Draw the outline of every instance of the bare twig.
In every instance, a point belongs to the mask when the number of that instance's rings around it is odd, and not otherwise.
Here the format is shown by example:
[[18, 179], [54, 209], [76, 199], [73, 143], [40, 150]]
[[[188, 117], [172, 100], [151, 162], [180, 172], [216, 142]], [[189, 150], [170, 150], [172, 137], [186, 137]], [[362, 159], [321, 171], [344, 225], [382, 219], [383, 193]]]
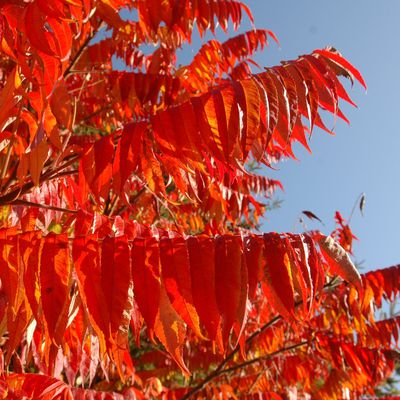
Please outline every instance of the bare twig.
[[119, 197], [120, 196], [116, 195], [112, 202], [112, 204], [110, 208], [110, 210], [108, 214], [108, 217], [112, 217], [115, 212], [117, 206], [119, 201]]
[[[86, 89], [87, 88], [93, 87], [101, 83], [105, 82], [105, 80], [103, 79], [96, 81], [90, 84], [86, 85]], [[81, 88], [76, 88], [69, 91], [70, 94], [77, 92], [81, 92]], [[79, 94], [79, 98], [81, 95], [82, 94]], [[85, 80], [86, 81], [87, 81], [86, 77]]]
[[74, 67], [77, 62], [81, 56], [83, 52], [93, 38], [97, 33], [102, 24], [101, 22], [98, 27], [90, 34], [88, 36], [83, 43], [77, 52], [71, 60], [70, 63], [66, 69], [63, 74], [64, 79], [65, 78], [70, 74]]
[[80, 122], [84, 122], [89, 120], [93, 117], [100, 114], [104, 111], [111, 108], [111, 104], [109, 102], [108, 104], [103, 107], [102, 107], [96, 111], [82, 118]]
[[242, 363], [220, 371], [219, 375], [226, 374], [234, 371], [240, 369], [244, 368], [255, 363], [261, 362], [273, 358], [273, 357], [282, 353], [297, 349], [311, 343], [314, 339], [310, 341], [304, 341], [276, 350], [275, 352], [249, 360], [246, 361]]
[[13, 146], [13, 140], [17, 132], [17, 131], [19, 124], [21, 114], [23, 105], [22, 99], [17, 113], [12, 132], [12, 136], [8, 145], [5, 161], [1, 171], [0, 179], [2, 182], [7, 172], [11, 157], [12, 150]]
[[[0, 196], [0, 205], [8, 204], [16, 200], [22, 195], [30, 191], [34, 186], [33, 182], [29, 181], [21, 186], [19, 186], [2, 196]], [[49, 170], [41, 175], [39, 181], [41, 182], [50, 180], [54, 179], [58, 177], [60, 172], [77, 161], [80, 157], [80, 154], [73, 155], [67, 162], [54, 169]]]
[[201, 390], [206, 385], [211, 381], [218, 377], [229, 373], [246, 367], [255, 363], [258, 363], [272, 358], [275, 356], [285, 352], [291, 351], [310, 343], [312, 341], [304, 341], [276, 350], [276, 351], [266, 355], [249, 360], [226, 369], [218, 369], [209, 375], [202, 381], [183, 396], [180, 400], [187, 400]]
[[9, 203], [9, 204], [13, 205], [17, 205], [33, 207], [40, 208], [57, 211], [69, 213], [77, 214], [78, 211], [64, 208], [60, 207], [43, 204], [18, 199], [14, 201]]
[[167, 203], [167, 201], [165, 201], [160, 197], [153, 191], [149, 188], [147, 184], [139, 178], [137, 176], [137, 179], [150, 194], [152, 194], [152, 195], [156, 201], [162, 205], [163, 205], [166, 210], [170, 215], [177, 229], [179, 230], [179, 226], [174, 213], [173, 212], [168, 206]]
[[[358, 205], [365, 194], [364, 193], [360, 193], [358, 197], [357, 197], [355, 201], [352, 209], [348, 219], [347, 221], [347, 225], [349, 225], [351, 221], [354, 214], [355, 210], [357, 206]], [[365, 197], [364, 198], [365, 200]]]

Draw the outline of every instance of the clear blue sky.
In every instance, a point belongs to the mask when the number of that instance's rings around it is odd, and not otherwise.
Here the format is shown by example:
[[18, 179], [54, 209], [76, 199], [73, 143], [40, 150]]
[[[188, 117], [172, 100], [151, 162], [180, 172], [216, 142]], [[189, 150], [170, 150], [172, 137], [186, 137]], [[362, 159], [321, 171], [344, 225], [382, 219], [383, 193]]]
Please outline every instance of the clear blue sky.
[[270, 174], [283, 182], [285, 189], [279, 196], [283, 201], [281, 208], [268, 214], [263, 226], [264, 230], [292, 231], [302, 210], [311, 210], [327, 223], [325, 228], [315, 223], [308, 223], [309, 228], [321, 228], [328, 232], [333, 228], [333, 217], [335, 210], [341, 211], [344, 217], [348, 216], [358, 195], [362, 192], [367, 193], [364, 219], [358, 212], [354, 215], [351, 226], [359, 241], [354, 248], [357, 260], [364, 260], [365, 269], [374, 269], [400, 263], [399, 231], [400, 227], [400, 186], [399, 182], [400, 162], [400, 135], [398, 131], [398, 120], [400, 113], [400, 0], [377, 0], [282, 0], [278, 1], [248, 0], [256, 21], [256, 27], [272, 29], [280, 40], [281, 48], [272, 45], [256, 58], [264, 66], [275, 65], [281, 60], [289, 60], [318, 48], [333, 45], [361, 71], [368, 85], [368, 94], [359, 85], [350, 90], [350, 95], [360, 108], [345, 107], [344, 111], [351, 122], [350, 126], [340, 121], [336, 126], [336, 135], [332, 136], [316, 130], [311, 142], [312, 155], [299, 148], [296, 153], [300, 161], [288, 161], [281, 165], [279, 171]]

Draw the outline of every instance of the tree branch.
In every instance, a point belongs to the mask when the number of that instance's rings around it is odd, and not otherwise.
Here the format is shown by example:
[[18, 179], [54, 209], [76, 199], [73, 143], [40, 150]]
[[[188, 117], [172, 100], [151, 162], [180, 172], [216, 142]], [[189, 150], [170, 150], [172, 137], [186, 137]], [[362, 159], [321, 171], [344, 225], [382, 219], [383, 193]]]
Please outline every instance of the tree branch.
[[[25, 194], [34, 187], [33, 181], [30, 181], [14, 189], [2, 196], [0, 196], [0, 205], [4, 205], [13, 202], [18, 199], [21, 195]], [[80, 157], [80, 154], [73, 155], [67, 162], [54, 169], [46, 171], [45, 173], [40, 176], [40, 182], [53, 179], [58, 177], [60, 172], [77, 161]]]
[[89, 43], [97, 33], [99, 29], [102, 24], [101, 20], [97, 28], [93, 30], [94, 31], [90, 34], [88, 36], [83, 43], [74, 56], [71, 60], [70, 63], [66, 69], [63, 74], [64, 79], [65, 78], [69, 75], [85, 49]]
[[270, 359], [279, 354], [296, 349], [312, 342], [313, 341], [304, 341], [285, 347], [279, 349], [269, 354], [249, 360], [237, 365], [231, 367], [226, 369], [219, 369], [217, 368], [214, 372], [207, 376], [204, 380], [194, 387], [181, 398], [181, 400], [187, 400], [198, 392], [203, 389], [203, 387], [211, 381], [220, 376], [246, 367], [255, 363], [261, 362]]
[[17, 205], [33, 207], [40, 208], [57, 211], [69, 213], [77, 214], [78, 211], [64, 208], [60, 207], [43, 204], [18, 199], [8, 204], [15, 205]]
[[244, 368], [255, 363], [261, 362], [270, 359], [275, 356], [287, 351], [295, 350], [296, 349], [310, 343], [316, 339], [314, 339], [310, 341], [304, 341], [285, 347], [279, 349], [272, 353], [262, 356], [249, 360], [246, 361], [242, 363], [220, 371], [219, 375], [220, 375], [232, 372], [239, 369]]
[[[18, 110], [17, 114], [16, 119], [14, 122], [14, 124], [12, 132], [12, 137], [8, 140], [10, 140], [8, 146], [5, 161], [2, 167], [0, 178], [1, 182], [2, 182], [6, 175], [9, 164], [10, 163], [11, 155], [13, 147], [13, 141], [16, 135], [18, 128], [20, 120], [22, 110], [23, 106], [23, 101], [21, 100]], [[3, 182], [1, 185], [1, 190], [3, 190]]]

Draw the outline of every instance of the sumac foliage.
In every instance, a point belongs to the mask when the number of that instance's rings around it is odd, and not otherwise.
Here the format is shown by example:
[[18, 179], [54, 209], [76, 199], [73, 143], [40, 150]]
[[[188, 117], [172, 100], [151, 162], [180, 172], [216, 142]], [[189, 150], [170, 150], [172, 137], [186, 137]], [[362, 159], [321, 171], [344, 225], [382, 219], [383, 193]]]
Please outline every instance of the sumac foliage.
[[[341, 399], [373, 394], [374, 387], [391, 374], [397, 361], [398, 317], [376, 320], [376, 311], [398, 296], [400, 270], [397, 266], [360, 275], [349, 257], [354, 236], [345, 220], [337, 213], [338, 228], [330, 236], [320, 232], [259, 234], [259, 219], [271, 204], [273, 191], [282, 187], [280, 182], [258, 174], [260, 164], [269, 167], [282, 158], [294, 158], [293, 145], [297, 142], [308, 149], [308, 139], [315, 127], [330, 132], [325, 116], [347, 120], [340, 108], [342, 100], [354, 105], [342, 84], [343, 79], [366, 86], [358, 70], [333, 48], [320, 49], [263, 71], [251, 57], [277, 39], [271, 30], [256, 29], [250, 9], [237, 0], [59, 0], [9, 1], [0, 3], [0, 397], [10, 399], [187, 399], [191, 398], [278, 399], [294, 398]], [[194, 39], [203, 43], [189, 64], [183, 66], [179, 57], [182, 47]], [[244, 33], [235, 32], [245, 18], [254, 28]], [[223, 42], [216, 39], [217, 31], [233, 34]], [[205, 33], [214, 37], [206, 42]]]

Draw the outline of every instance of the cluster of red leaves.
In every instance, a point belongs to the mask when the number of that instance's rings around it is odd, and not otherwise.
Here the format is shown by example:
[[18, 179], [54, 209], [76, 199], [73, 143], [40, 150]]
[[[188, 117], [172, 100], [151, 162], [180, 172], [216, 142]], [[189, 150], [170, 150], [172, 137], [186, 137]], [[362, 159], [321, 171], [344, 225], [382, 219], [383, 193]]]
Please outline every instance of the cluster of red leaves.
[[[353, 104], [338, 78], [343, 77], [365, 84], [359, 72], [334, 49], [323, 49], [254, 75], [252, 54], [277, 38], [270, 31], [253, 29], [222, 42], [214, 39], [204, 43], [189, 65], [178, 66], [178, 50], [192, 39], [194, 27], [202, 38], [207, 31], [237, 29], [245, 13], [253, 24], [251, 12], [242, 2], [234, 0], [38, 0], [31, 2], [13, 0], [0, 2], [0, 222], [0, 328], [2, 359], [0, 391], [2, 398], [80, 399], [157, 398], [281, 398], [291, 393], [329, 399], [367, 393], [393, 370], [396, 357], [393, 344], [397, 339], [398, 318], [375, 322], [373, 310], [382, 306], [382, 297], [393, 299], [398, 293], [398, 267], [366, 275], [362, 281], [345, 251], [350, 251], [353, 234], [338, 214], [337, 242], [320, 234], [252, 234], [239, 227], [254, 228], [264, 211], [263, 197], [268, 198], [280, 183], [253, 172], [248, 165], [257, 161], [268, 165], [283, 157], [294, 157], [292, 143], [299, 142], [308, 149], [307, 138], [315, 125], [329, 132], [321, 118], [322, 110], [346, 120], [339, 107], [340, 99]], [[115, 57], [127, 64], [124, 71], [114, 71]], [[334, 287], [333, 273], [350, 283]], [[136, 15], [136, 20], [124, 20], [122, 10]], [[108, 36], [93, 44], [102, 29]]]
[[[9, 337], [3, 348], [3, 364], [12, 365], [16, 374], [3, 375], [2, 383], [5, 396], [21, 394], [34, 397], [41, 387], [40, 378], [48, 386], [48, 398], [109, 398], [101, 390], [122, 390], [124, 398], [146, 398], [152, 394], [167, 399], [185, 398], [192, 393], [205, 398], [222, 393], [246, 399], [257, 393], [277, 398], [291, 388], [320, 399], [341, 398], [345, 389], [356, 395], [368, 393], [391, 372], [399, 356], [392, 346], [398, 341], [399, 317], [375, 321], [375, 307], [381, 307], [383, 298], [392, 301], [398, 296], [400, 285], [400, 270], [398, 266], [365, 274], [360, 279], [351, 263], [343, 261], [344, 250], [332, 252], [329, 247], [331, 239], [319, 235], [268, 234], [247, 236], [225, 235], [214, 239], [204, 236], [183, 237], [161, 229], [151, 230], [136, 223], [125, 225], [123, 230], [114, 222], [115, 236], [104, 236], [104, 226], [96, 233], [68, 239], [66, 235], [41, 235], [39, 231], [19, 233], [13, 228], [0, 231], [2, 298], [0, 311]], [[212, 376], [214, 385], [205, 387], [186, 388], [176, 381], [181, 372]], [[50, 377], [21, 374], [28, 364], [44, 374], [59, 377], [64, 374], [70, 385]], [[100, 374], [109, 380], [95, 384], [96, 392], [73, 388], [79, 382], [91, 383]], [[344, 279], [353, 281], [353, 285], [326, 280], [332, 265]], [[168, 353], [161, 352], [153, 345], [160, 341]], [[237, 370], [246, 371], [227, 380], [225, 378]], [[117, 394], [109, 393], [110, 398], [119, 399]]]
[[[227, 235], [212, 239], [205, 236], [184, 237], [159, 229], [150, 231], [147, 227], [134, 223], [122, 225], [115, 224], [107, 228], [117, 236], [102, 236], [106, 231], [103, 225], [96, 234], [88, 234], [69, 240], [67, 236], [51, 234], [43, 236], [38, 232], [19, 233], [13, 228], [0, 231], [1, 279], [3, 286], [2, 318], [7, 324], [2, 328], [10, 334], [3, 350], [5, 364], [12, 363], [17, 371], [32, 363], [43, 373], [58, 376], [63, 372], [72, 386], [78, 381], [92, 382], [98, 368], [110, 379], [121, 380], [139, 394], [144, 380], [149, 384], [151, 376], [168, 377], [174, 369], [171, 364], [172, 358], [183, 371], [208, 370], [213, 363], [231, 361], [240, 365], [242, 357], [259, 354], [249, 365], [251, 371], [258, 362], [271, 363], [274, 359], [271, 354], [295, 341], [308, 346], [328, 362], [339, 357], [333, 349], [339, 345], [346, 349], [345, 362], [357, 363], [364, 345], [379, 347], [382, 361], [388, 363], [395, 355], [390, 353], [392, 337], [397, 338], [397, 320], [374, 323], [371, 304], [380, 304], [383, 295], [393, 299], [398, 294], [399, 267], [367, 274], [363, 279], [362, 292], [343, 284], [328, 294], [326, 284], [326, 270], [333, 265], [342, 277], [361, 286], [352, 264], [342, 262], [343, 254], [330, 252], [325, 242], [328, 238], [316, 236], [267, 234], [243, 237]], [[134, 361], [129, 352], [128, 329], [137, 345], [143, 340], [143, 323], [151, 341], [159, 340], [169, 354], [162, 354], [151, 348]], [[25, 377], [12, 375], [6, 378], [7, 385], [14, 390], [29, 390], [31, 375]], [[257, 341], [253, 341], [254, 332], [276, 320], [273, 329], [262, 332]], [[136, 371], [134, 365], [139, 362], [156, 366], [151, 370]], [[384, 377], [388, 369], [384, 368], [375, 378], [363, 372], [373, 383]], [[58, 383], [52, 389], [52, 396], [69, 388]], [[167, 391], [161, 386], [160, 392], [169, 398], [175, 393], [174, 387]], [[339, 315], [317, 314], [323, 307]], [[333, 340], [330, 354], [325, 354], [328, 339]], [[238, 382], [237, 393], [244, 392], [245, 382]], [[355, 343], [347, 341], [355, 332], [360, 336]], [[18, 346], [24, 349], [19, 356], [13, 352]], [[266, 383], [259, 382], [258, 390], [266, 390]], [[295, 320], [299, 326], [291, 332], [290, 326]], [[333, 339], [328, 333], [339, 329]], [[95, 220], [86, 227], [93, 231]], [[290, 374], [294, 381], [301, 372]], [[270, 382], [269, 391], [278, 389]], [[303, 352], [295, 357], [307, 357]], [[304, 390], [311, 390], [311, 382]], [[316, 362], [313, 356], [308, 362]]]
[[[100, 362], [106, 353], [124, 379], [123, 362], [128, 356], [128, 330], [131, 322], [132, 336], [139, 345], [142, 326], [144, 322], [148, 336], [153, 341], [157, 338], [185, 373], [190, 374], [183, 360], [183, 348], [188, 338], [186, 327], [200, 340], [208, 339], [224, 355], [233, 342], [239, 344], [247, 319], [249, 302], [255, 298], [258, 285], [262, 283], [263, 294], [268, 301], [271, 313], [277, 313], [287, 320], [295, 319], [295, 301], [301, 299], [304, 313], [311, 315], [318, 294], [323, 288], [327, 265], [334, 264], [339, 275], [355, 284], [360, 280], [350, 261], [343, 261], [340, 252], [326, 252], [325, 237], [316, 242], [308, 235], [281, 235], [273, 233], [257, 236], [224, 235], [213, 239], [206, 236], [183, 237], [176, 233], [160, 230], [152, 231], [135, 223], [109, 227], [109, 234], [103, 238], [106, 229], [103, 225], [94, 235], [87, 231], [71, 240], [64, 234], [42, 236], [38, 231], [18, 233], [14, 227], [0, 231], [1, 269], [0, 274], [5, 300], [1, 310], [10, 338], [6, 345], [5, 360], [8, 364], [16, 347], [20, 344], [26, 330], [31, 330], [27, 348], [33, 345], [42, 358], [40, 368], [53, 374], [61, 346], [67, 357], [71, 356], [71, 335], [78, 339], [81, 348], [88, 324], [98, 340]], [[68, 374], [74, 383], [77, 370]], [[325, 257], [317, 250], [317, 244]], [[75, 362], [78, 356], [73, 354]]]

